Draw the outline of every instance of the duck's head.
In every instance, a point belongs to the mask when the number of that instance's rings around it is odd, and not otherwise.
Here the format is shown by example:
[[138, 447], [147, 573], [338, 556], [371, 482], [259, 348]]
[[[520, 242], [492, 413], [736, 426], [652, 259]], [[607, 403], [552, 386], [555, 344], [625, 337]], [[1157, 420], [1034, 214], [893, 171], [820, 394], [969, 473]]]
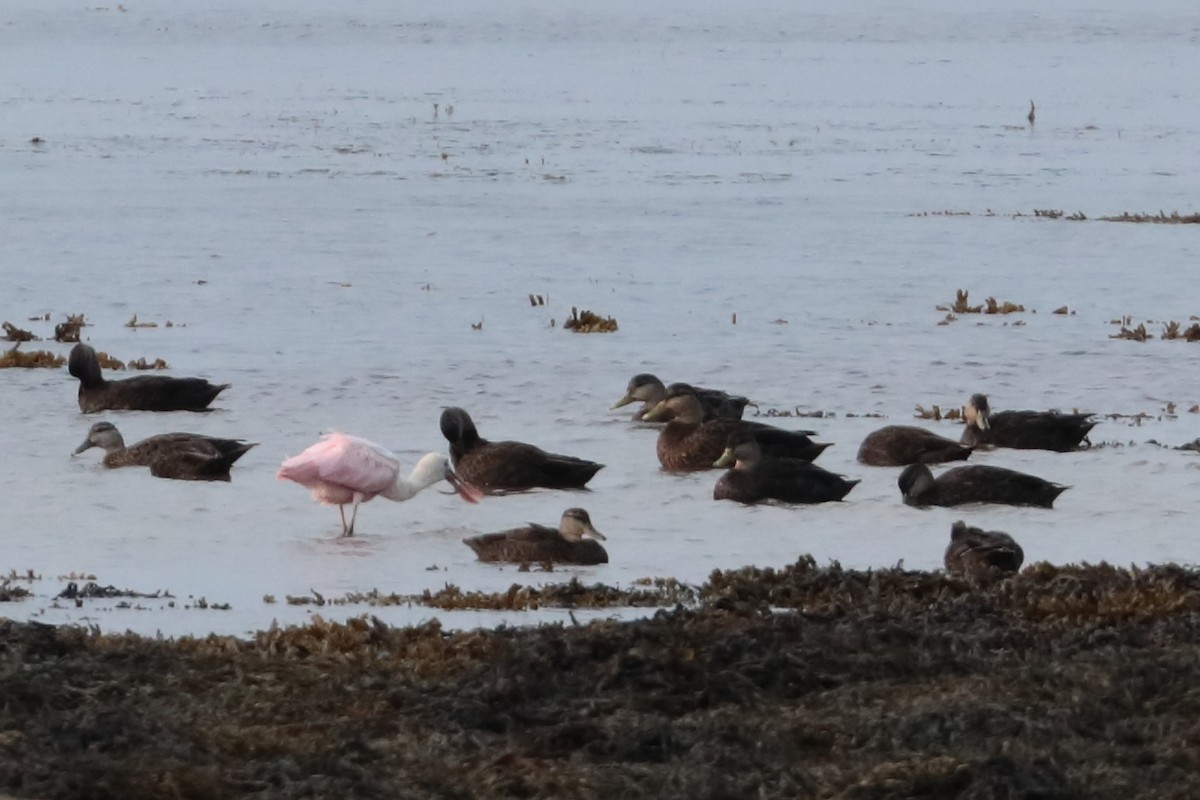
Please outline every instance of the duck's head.
[[449, 407], [444, 410], [440, 418], [440, 428], [445, 438], [451, 443], [469, 443], [479, 438], [474, 422], [468, 413], [464, 409], [457, 407]]
[[900, 474], [897, 482], [906, 503], [918, 498], [927, 491], [935, 487], [934, 477], [929, 467], [922, 463], [908, 465]]
[[675, 383], [667, 387], [665, 397], [644, 415], [643, 419], [650, 421], [673, 419], [686, 424], [698, 424], [703, 421], [704, 411], [699, 399], [693, 387], [682, 383]]
[[730, 435], [724, 452], [712, 466], [717, 467], [724, 467], [745, 468], [757, 462], [761, 456], [761, 449], [759, 443], [749, 431], [736, 431]]
[[666, 395], [666, 387], [654, 374], [642, 373], [634, 376], [629, 381], [626, 394], [610, 408], [615, 409], [622, 407], [636, 401], [641, 401], [649, 405], [654, 405], [661, 401]]
[[594, 528], [587, 511], [581, 508], [568, 508], [564, 512], [560, 521], [559, 530], [563, 537], [574, 542], [581, 541], [585, 536], [599, 540], [603, 540], [607, 538]]
[[123, 438], [115, 426], [111, 422], [102, 421], [92, 425], [85, 440], [75, 449], [72, 455], [77, 455], [93, 447], [99, 447], [108, 452], [122, 449], [124, 445]]
[[977, 393], [971, 396], [964, 409], [964, 418], [968, 426], [974, 425], [981, 430], [987, 430], [990, 426], [989, 420], [990, 410], [986, 395]]

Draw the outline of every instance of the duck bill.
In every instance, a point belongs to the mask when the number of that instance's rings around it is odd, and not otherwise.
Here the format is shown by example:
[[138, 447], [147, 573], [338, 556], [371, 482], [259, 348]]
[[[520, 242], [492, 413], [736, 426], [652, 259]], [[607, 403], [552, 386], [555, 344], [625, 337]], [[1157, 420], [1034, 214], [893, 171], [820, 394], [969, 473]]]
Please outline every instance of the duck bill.
[[731, 466], [735, 463], [735, 459], [732, 448], [726, 448], [721, 456], [713, 463], [713, 467], [726, 467]]
[[95, 444], [89, 439], [85, 439], [72, 453], [72, 457], [78, 455], [95, 446]]
[[583, 536], [589, 537], [598, 540], [605, 541], [606, 537], [593, 527], [590, 526], [584, 531]]
[[652, 408], [646, 411], [642, 417], [642, 421], [657, 421], [666, 420], [668, 413], [665, 402], [660, 402]]
[[611, 406], [610, 409], [613, 410], [620, 408], [634, 402], [635, 398], [631, 394], [627, 394]]
[[462, 499], [469, 503], [475, 504], [485, 496], [483, 492], [472, 484], [463, 480], [455, 473], [451, 470], [447, 468], [445, 478], [451, 485]]

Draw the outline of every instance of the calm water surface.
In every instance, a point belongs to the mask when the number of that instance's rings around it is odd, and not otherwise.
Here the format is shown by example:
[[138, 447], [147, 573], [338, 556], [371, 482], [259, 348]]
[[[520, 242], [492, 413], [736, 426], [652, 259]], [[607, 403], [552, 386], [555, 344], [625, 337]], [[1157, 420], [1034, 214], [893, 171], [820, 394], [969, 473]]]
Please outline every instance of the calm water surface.
[[[69, 458], [95, 417], [80, 415], [66, 369], [0, 372], [6, 456], [0, 463], [0, 570], [36, 571], [35, 596], [0, 613], [148, 632], [244, 632], [315, 613], [283, 602], [289, 593], [417, 592], [449, 583], [486, 590], [571, 576], [624, 585], [646, 575], [702, 581], [713, 568], [790, 564], [803, 552], [852, 567], [938, 567], [951, 522], [959, 518], [1016, 535], [1031, 561], [1196, 562], [1197, 455], [1165, 448], [1200, 437], [1199, 344], [1112, 340], [1123, 314], [1154, 331], [1198, 313], [1196, 228], [1034, 219], [1034, 208], [1104, 214], [1195, 210], [1199, 93], [1200, 15], [1186, 2], [1141, 3], [1136, 9], [962, 11], [959, 5], [872, 3], [852, 11], [807, 10], [789, 2], [725, 3], [468, 3], [408, 10], [382, 1], [217, 3], [200, 10], [162, 1], [100, 7], [19, 0], [0, 24], [3, 317], [46, 337], [65, 313], [87, 313], [89, 341], [123, 359], [164, 357], [177, 373], [233, 383], [211, 415], [108, 413], [130, 441], [174, 429], [247, 438], [261, 443], [237, 464], [231, 485], [154, 481], [143, 470], [103, 471], [95, 453]], [[744, 392], [766, 409], [829, 412], [825, 418], [779, 420], [835, 443], [819, 463], [863, 481], [842, 504], [744, 508], [710, 499], [717, 474], [663, 475], [654, 454], [655, 433], [608, 409], [639, 371]], [[339, 540], [337, 514], [273, 475], [279, 461], [336, 428], [389, 445], [407, 462], [443, 446], [436, 419], [450, 403], [469, 409], [485, 437], [518, 439], [607, 463], [586, 493], [535, 492], [468, 505], [430, 491], [403, 505], [378, 500], [361, 508], [358, 537]], [[1001, 451], [977, 457], [1072, 485], [1053, 511], [978, 507], [921, 511], [901, 505], [893, 471], [855, 464], [857, 444], [875, 426], [912, 421], [915, 405], [953, 407], [986, 390], [996, 407], [1060, 408], [1152, 417], [1105, 419], [1092, 438], [1105, 446], [1071, 454]], [[609, 539], [610, 565], [548, 574], [477, 564], [461, 537], [536, 521], [553, 524], [567, 505], [584, 505]], [[52, 600], [72, 572], [138, 591], [170, 590], [178, 599], [118, 610], [110, 600], [63, 608]], [[1025, 305], [1026, 313], [942, 320], [957, 288]], [[618, 334], [581, 336], [561, 330], [572, 305], [618, 318]], [[437, 614], [452, 625], [560, 619], [547, 615]], [[410, 607], [378, 610], [390, 622], [425, 620], [437, 612]], [[339, 618], [372, 609], [341, 605], [319, 613]], [[1031, 96], [1039, 107], [1034, 129], [1024, 119]], [[124, 328], [132, 314], [160, 328]], [[230, 610], [192, 608], [197, 597]], [[957, 425], [926, 423], [952, 437]]]

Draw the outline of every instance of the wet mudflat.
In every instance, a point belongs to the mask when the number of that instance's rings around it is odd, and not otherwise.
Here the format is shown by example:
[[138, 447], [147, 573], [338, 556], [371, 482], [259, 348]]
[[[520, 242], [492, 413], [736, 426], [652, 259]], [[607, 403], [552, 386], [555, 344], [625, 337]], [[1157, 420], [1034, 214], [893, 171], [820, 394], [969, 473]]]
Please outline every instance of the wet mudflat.
[[[803, 559], [786, 569], [715, 572], [690, 604], [638, 621], [450, 632], [436, 624], [392, 628], [370, 618], [269, 630], [247, 639], [214, 636], [163, 640], [7, 621], [0, 623], [0, 790], [24, 797], [152, 798], [307, 797], [741, 797], [1184, 798], [1200, 793], [1199, 573], [1169, 565], [1138, 570], [1035, 564], [1014, 578], [980, 585], [935, 572], [842, 570]], [[575, 587], [565, 595], [582, 606], [589, 596]]]

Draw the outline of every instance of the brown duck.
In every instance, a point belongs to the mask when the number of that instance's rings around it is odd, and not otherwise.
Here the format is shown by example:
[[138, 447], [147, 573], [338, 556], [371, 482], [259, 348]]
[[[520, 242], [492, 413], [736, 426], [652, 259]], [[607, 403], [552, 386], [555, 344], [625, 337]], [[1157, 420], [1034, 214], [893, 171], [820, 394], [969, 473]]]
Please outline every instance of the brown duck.
[[[633, 416], [633, 420], [642, 421], [646, 413], [666, 397], [668, 389], [656, 375], [641, 372], [630, 379], [625, 396], [616, 402], [611, 408], [616, 409], [636, 401], [640, 401], [644, 404]], [[746, 397], [735, 395], [719, 390], [693, 386], [692, 388], [700, 401], [704, 414], [704, 420], [719, 418], [741, 419], [745, 408], [750, 402]]]
[[875, 466], [902, 466], [915, 463], [939, 463], [968, 459], [973, 448], [937, 434], [924, 428], [906, 425], [889, 425], [870, 433], [861, 444], [857, 456], [859, 463]]
[[1016, 573], [1020, 568], [1024, 559], [1023, 550], [1009, 534], [997, 531], [987, 531], [971, 526], [960, 520], [953, 524], [951, 530], [951, 540], [944, 553], [944, 565], [949, 573], [970, 576], [983, 576]]
[[1056, 497], [1069, 487], [1047, 481], [1039, 477], [1005, 468], [983, 465], [960, 466], [945, 471], [935, 479], [929, 467], [923, 463], [906, 466], [897, 480], [905, 503], [917, 506], [952, 506], [970, 503], [988, 503], [1035, 506], [1051, 508]]
[[831, 445], [811, 441], [812, 431], [791, 431], [747, 420], [714, 419], [704, 422], [702, 406], [694, 391], [686, 384], [672, 384], [665, 399], [643, 417], [648, 421], [656, 421], [669, 415], [673, 417], [661, 431], [657, 441], [657, 454], [662, 468], [674, 471], [693, 471], [713, 468], [715, 461], [722, 456], [731, 436], [742, 431], [750, 432], [756, 440], [764, 456], [812, 461]]
[[748, 504], [771, 500], [793, 503], [811, 504], [842, 500], [860, 480], [851, 480], [806, 461], [792, 458], [778, 458], [763, 455], [758, 442], [751, 431], [741, 431], [732, 436], [724, 453], [713, 466], [733, 466], [718, 481], [714, 488], [714, 499], [721, 500], [726, 499]]
[[485, 562], [548, 563], [591, 565], [608, 563], [608, 556], [604, 548], [596, 539], [605, 540], [604, 536], [594, 528], [587, 511], [581, 508], [568, 508], [563, 514], [557, 529], [533, 523], [526, 526], [500, 532], [464, 538], [464, 542]]
[[68, 363], [69, 373], [80, 381], [78, 401], [81, 412], [88, 413], [105, 410], [194, 411], [207, 411], [209, 405], [229, 384], [213, 384], [204, 379], [146, 375], [116, 380], [104, 380], [97, 355], [90, 345], [79, 343], [71, 351]]
[[1060, 452], [1066, 452], [1078, 449], [1096, 423], [1092, 413], [1062, 413], [1055, 411], [1005, 411], [992, 414], [986, 395], [973, 394], [964, 409], [966, 428], [961, 438], [962, 443], [969, 446], [984, 445], [1020, 449], [1042, 449]]
[[449, 443], [451, 461], [455, 471], [463, 480], [488, 493], [526, 490], [535, 488], [580, 489], [605, 465], [571, 456], [549, 453], [534, 445], [513, 441], [491, 442], [480, 437], [471, 416], [462, 408], [452, 407], [443, 411], [440, 421], [441, 431]]
[[117, 428], [109, 422], [97, 422], [91, 427], [85, 440], [73, 453], [77, 455], [95, 446], [105, 450], [103, 461], [105, 467], [146, 466], [154, 477], [185, 480], [230, 481], [230, 467], [257, 443], [220, 438], [191, 433], [170, 433], [153, 436], [127, 447]]

